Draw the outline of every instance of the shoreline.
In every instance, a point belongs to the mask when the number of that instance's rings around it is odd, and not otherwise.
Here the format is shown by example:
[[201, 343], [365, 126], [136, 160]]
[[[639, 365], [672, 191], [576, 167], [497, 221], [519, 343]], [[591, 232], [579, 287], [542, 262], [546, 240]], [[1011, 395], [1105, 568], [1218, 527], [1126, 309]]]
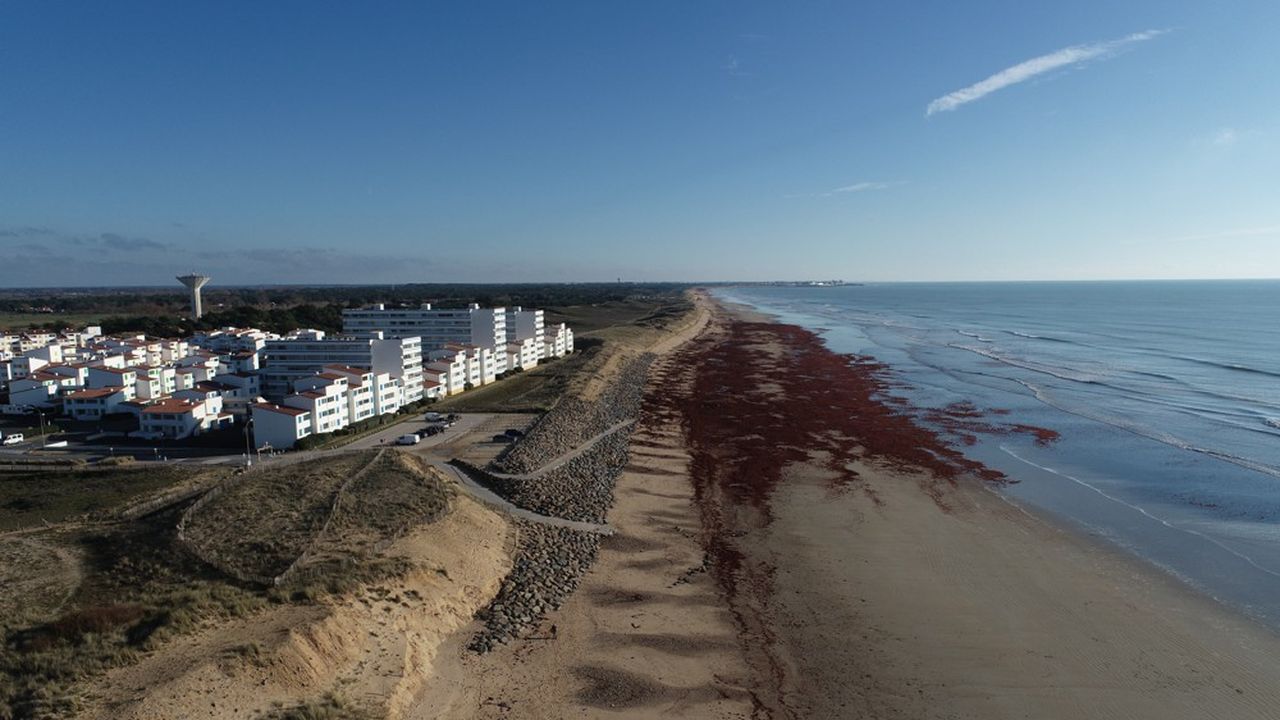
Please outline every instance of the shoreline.
[[[983, 486], [999, 498], [1061, 531], [1092, 542], [1126, 560], [1137, 562], [1140, 566], [1174, 582], [1176, 586], [1211, 601], [1217, 606], [1257, 625], [1270, 636], [1280, 637], [1280, 624], [1263, 613], [1251, 611], [1246, 603], [1219, 596], [1210, 588], [1139, 550], [1136, 546], [1115, 540], [1096, 528], [1087, 516], [1074, 516], [1064, 511], [1023, 498], [1016, 492], [1005, 491], [1006, 483]], [[1050, 446], [1061, 437], [1057, 431], [1037, 426], [1013, 424], [1002, 427], [983, 422], [978, 413], [966, 418], [966, 412], [977, 409], [968, 404], [957, 417], [946, 408], [929, 410], [914, 409], [920, 418], [955, 437], [968, 440], [962, 445], [973, 445], [973, 435], [981, 434], [990, 437], [1018, 432], [1031, 437], [1037, 445]], [[731, 315], [743, 320], [791, 325], [780, 316], [746, 303], [713, 296], [714, 302]], [[1057, 470], [1047, 468], [1005, 450], [1024, 466], [1023, 472], [1005, 469], [1001, 473], [1010, 473], [1010, 486], [1022, 483], [1026, 475], [1034, 471], [1064, 478]], [[1111, 499], [1091, 485], [1069, 476], [1070, 481]], [[825, 345], [827, 341], [823, 332], [795, 324], [820, 338]], [[1152, 522], [1163, 522], [1158, 518], [1150, 517]], [[1127, 508], [1136, 509], [1126, 503], [1121, 503]], [[832, 348], [832, 353], [845, 354]], [[993, 411], [1002, 414], [1008, 411]]]
[[[968, 478], [950, 484], [936, 497], [937, 484], [909, 466], [888, 466], [873, 459], [855, 468], [876, 498], [871, 503], [855, 494], [831, 494], [829, 468], [820, 463], [791, 469], [771, 503], [775, 520], [743, 534], [746, 553], [773, 572], [776, 623], [791, 639], [774, 639], [779, 666], [795, 674], [775, 683], [778, 701], [764, 717], [840, 717], [851, 709], [871, 717], [1206, 717], [1230, 708], [1224, 717], [1268, 717], [1276, 692], [1280, 639], [1269, 627], [1208, 596], [1124, 550], [1077, 530], [1040, 508], [1028, 508], [989, 484]], [[829, 671], [833, 667], [859, 667], [861, 686], [833, 702], [823, 702], [853, 677]], [[828, 638], [850, 634], [865, 646], [854, 650]], [[739, 321], [759, 321], [759, 312], [738, 316]], [[826, 592], [834, 583], [848, 588]]]

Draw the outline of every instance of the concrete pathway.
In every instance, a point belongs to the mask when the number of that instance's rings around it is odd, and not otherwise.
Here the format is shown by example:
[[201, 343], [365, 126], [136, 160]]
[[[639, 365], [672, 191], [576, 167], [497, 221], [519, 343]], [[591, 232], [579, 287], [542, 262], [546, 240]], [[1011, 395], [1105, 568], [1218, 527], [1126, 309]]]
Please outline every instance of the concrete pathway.
[[514, 517], [547, 525], [569, 528], [575, 530], [603, 535], [611, 535], [615, 532], [610, 525], [584, 522], [539, 514], [517, 506], [477, 483], [464, 472], [442, 460], [425, 458], [434, 467], [447, 477], [455, 477], [464, 491], [473, 498], [498, 509]]
[[496, 472], [491, 473], [496, 477], [514, 480], [527, 480], [534, 479], [563, 465], [584, 453], [601, 440], [623, 428], [636, 424], [635, 419], [618, 422], [604, 431], [586, 440], [582, 445], [551, 460], [530, 473], [518, 474], [508, 474]]

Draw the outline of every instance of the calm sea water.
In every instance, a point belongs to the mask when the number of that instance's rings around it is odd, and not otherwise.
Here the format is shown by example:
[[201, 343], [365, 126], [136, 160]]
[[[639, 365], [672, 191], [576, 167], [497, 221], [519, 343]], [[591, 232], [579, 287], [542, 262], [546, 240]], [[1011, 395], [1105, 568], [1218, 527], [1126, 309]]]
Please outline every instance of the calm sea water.
[[1129, 550], [1213, 596], [1280, 628], [1280, 281], [1189, 281], [1177, 282], [871, 284], [833, 288], [729, 288], [715, 291], [718, 296], [757, 307], [820, 332], [834, 351], [871, 355], [892, 366], [909, 388], [901, 392], [918, 406], [937, 407], [960, 401], [1013, 411], [1005, 420], [1051, 428], [1063, 434], [1060, 441], [1045, 448], [1024, 437], [988, 437], [965, 452], [1020, 481], [1005, 492]]

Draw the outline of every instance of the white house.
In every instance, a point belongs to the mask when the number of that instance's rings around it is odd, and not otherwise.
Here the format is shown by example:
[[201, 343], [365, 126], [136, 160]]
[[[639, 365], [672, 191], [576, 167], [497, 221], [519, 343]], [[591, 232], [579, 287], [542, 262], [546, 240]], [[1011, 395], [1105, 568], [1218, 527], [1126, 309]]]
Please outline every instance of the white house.
[[253, 425], [254, 444], [260, 449], [268, 446], [278, 449], [290, 449], [301, 439], [311, 434], [311, 413], [300, 408], [263, 403], [256, 403], [249, 407]]
[[69, 391], [64, 398], [64, 412], [75, 420], [96, 421], [109, 414], [127, 412], [123, 405], [129, 398], [125, 387], [107, 387]]
[[160, 433], [164, 438], [180, 439], [203, 433], [210, 430], [230, 426], [232, 422], [231, 416], [221, 414], [215, 411], [209, 402], [198, 400], [175, 398], [169, 398], [147, 406], [142, 411], [140, 419], [140, 429], [146, 433]]
[[128, 389], [131, 395], [128, 399], [132, 400], [139, 372], [132, 368], [117, 368], [90, 366], [87, 370], [85, 385], [88, 388], [123, 387]]
[[257, 400], [260, 396], [259, 379], [256, 373], [241, 372], [237, 373], [216, 375], [210, 383], [218, 385], [221, 392], [225, 411], [234, 415], [247, 416], [249, 405]]

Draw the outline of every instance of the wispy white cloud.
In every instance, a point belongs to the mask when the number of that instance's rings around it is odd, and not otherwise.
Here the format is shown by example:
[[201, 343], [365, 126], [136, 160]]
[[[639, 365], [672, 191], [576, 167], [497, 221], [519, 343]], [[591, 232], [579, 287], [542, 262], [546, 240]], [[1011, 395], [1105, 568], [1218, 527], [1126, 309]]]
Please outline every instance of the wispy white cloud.
[[1280, 238], [1280, 225], [1269, 225], [1234, 229], [1205, 234], [1190, 235], [1172, 238], [1167, 238], [1159, 241], [1166, 244], [1229, 240], [1247, 238], [1269, 238], [1273, 237]]
[[831, 197], [844, 194], [883, 190], [906, 184], [906, 181], [863, 181], [835, 188], [824, 192], [795, 194], [784, 196], [788, 198], [813, 197]]
[[880, 181], [864, 181], [836, 188], [825, 194], [830, 195], [844, 193], [851, 193], [886, 189], [898, 185], [903, 184], [902, 181], [894, 181], [890, 182]]
[[743, 69], [743, 63], [735, 56], [731, 56], [720, 66], [721, 70], [731, 76], [740, 77], [751, 75]]
[[979, 82], [935, 99], [927, 105], [926, 116], [941, 112], [951, 111], [963, 105], [980, 99], [992, 93], [1062, 67], [1075, 65], [1091, 60], [1111, 56], [1128, 47], [1154, 38], [1167, 32], [1167, 30], [1147, 30], [1109, 41], [1067, 47], [1023, 62], [1005, 69]]
[[1210, 141], [1212, 145], [1223, 147], [1230, 146], [1236, 144], [1240, 137], [1240, 133], [1236, 129], [1227, 127], [1220, 129], [1214, 133]]

